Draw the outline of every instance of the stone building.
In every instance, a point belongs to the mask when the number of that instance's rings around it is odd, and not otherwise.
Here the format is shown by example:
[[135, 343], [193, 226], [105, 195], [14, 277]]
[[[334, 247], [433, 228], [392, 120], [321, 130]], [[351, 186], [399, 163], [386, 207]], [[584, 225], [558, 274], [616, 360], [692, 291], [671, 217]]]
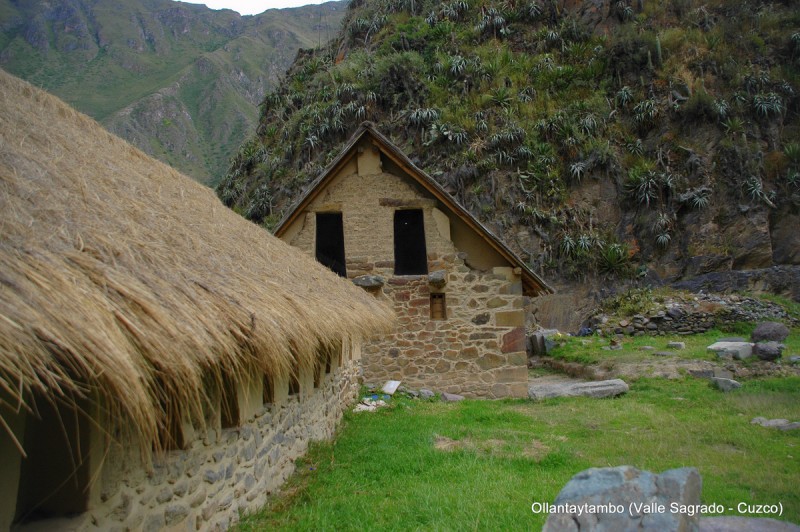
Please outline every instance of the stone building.
[[30, 526], [40, 530], [213, 530], [226, 528], [244, 511], [256, 511], [294, 469], [294, 462], [312, 440], [330, 437], [344, 409], [355, 396], [362, 339], [392, 325], [389, 307], [223, 206], [210, 190], [152, 159], [55, 98], [0, 70], [0, 531]]
[[312, 255], [335, 272], [392, 304], [398, 318], [394, 333], [374, 339], [364, 348], [364, 380], [379, 383], [387, 379], [400, 380], [410, 387], [426, 387], [473, 397], [525, 397], [527, 393], [526, 298], [553, 291], [548, 285], [429, 176], [423, 172], [369, 122], [360, 127], [341, 152], [279, 224], [275, 235]]

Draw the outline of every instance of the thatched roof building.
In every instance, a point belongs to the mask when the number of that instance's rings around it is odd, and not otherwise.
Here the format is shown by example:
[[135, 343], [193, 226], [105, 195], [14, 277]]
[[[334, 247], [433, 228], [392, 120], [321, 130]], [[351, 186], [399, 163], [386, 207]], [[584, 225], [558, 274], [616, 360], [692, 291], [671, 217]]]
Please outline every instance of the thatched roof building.
[[12, 413], [37, 408], [29, 399], [35, 395], [59, 401], [78, 396], [92, 397], [109, 415], [123, 414], [144, 441], [155, 442], [168, 408], [200, 408], [208, 376], [231, 378], [254, 370], [284, 378], [293, 366], [312, 367], [318, 348], [377, 331], [391, 320], [391, 311], [363, 291], [224, 207], [211, 191], [138, 150], [52, 96], [0, 70], [0, 423]]

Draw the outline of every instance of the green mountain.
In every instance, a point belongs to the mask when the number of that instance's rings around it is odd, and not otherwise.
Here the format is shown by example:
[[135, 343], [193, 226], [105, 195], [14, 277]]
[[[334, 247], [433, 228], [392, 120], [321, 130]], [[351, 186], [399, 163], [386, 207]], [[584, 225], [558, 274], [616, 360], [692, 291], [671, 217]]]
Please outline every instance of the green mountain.
[[271, 10], [259, 15], [243, 17], [230, 10], [211, 10], [204, 6], [163, 0], [0, 0], [0, 67], [55, 94], [147, 152], [200, 181], [214, 184], [220, 179], [243, 139], [252, 134], [258, 115], [257, 107], [267, 90], [275, 85], [301, 47], [319, 46], [334, 36], [346, 11], [342, 1], [291, 9]]
[[711, 272], [800, 264], [800, 11], [792, 1], [766, 3], [735, 0], [601, 1], [544, 0], [352, 0], [340, 33], [330, 46], [301, 52], [277, 91], [266, 95], [256, 136], [244, 144], [218, 191], [223, 201], [254, 220], [272, 225], [303, 189], [334, 156], [360, 121], [372, 120], [420, 165], [548, 278], [572, 280], [598, 275], [674, 280]]

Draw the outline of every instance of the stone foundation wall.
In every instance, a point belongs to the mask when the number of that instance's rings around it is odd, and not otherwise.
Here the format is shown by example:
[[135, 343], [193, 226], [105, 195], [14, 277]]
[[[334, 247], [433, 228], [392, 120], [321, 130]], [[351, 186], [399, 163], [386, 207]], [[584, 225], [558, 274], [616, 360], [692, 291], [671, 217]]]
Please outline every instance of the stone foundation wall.
[[[393, 306], [397, 316], [397, 325], [393, 333], [374, 340], [364, 347], [364, 378], [366, 382], [381, 384], [387, 380], [399, 380], [410, 388], [425, 388], [473, 397], [499, 398], [504, 397], [525, 397], [527, 393], [527, 357], [525, 349], [525, 311], [520, 278], [510, 267], [497, 267], [490, 273], [473, 270], [464, 264], [462, 254], [438, 255], [429, 255], [429, 272], [444, 271], [445, 285], [438, 287], [431, 283], [428, 275], [410, 276], [394, 276], [392, 263], [348, 264], [348, 271], [384, 276], [387, 280], [380, 292]], [[430, 292], [445, 294], [447, 319], [441, 320], [431, 319]]]
[[304, 379], [312, 388], [284, 399], [279, 404], [263, 405], [253, 418], [237, 428], [208, 430], [205, 436], [192, 441], [186, 450], [169, 452], [154, 461], [151, 469], [143, 465], [138, 453], [129, 446], [111, 445], [103, 464], [100, 485], [92, 489], [97, 498], [75, 524], [81, 529], [158, 531], [167, 528], [174, 530], [224, 530], [237, 521], [240, 512], [255, 512], [263, 506], [268, 496], [276, 492], [295, 469], [295, 460], [306, 452], [310, 441], [327, 439], [332, 436], [345, 408], [355, 399], [358, 391], [358, 360], [346, 361], [341, 367], [324, 376], [319, 388], [313, 388], [313, 380]]

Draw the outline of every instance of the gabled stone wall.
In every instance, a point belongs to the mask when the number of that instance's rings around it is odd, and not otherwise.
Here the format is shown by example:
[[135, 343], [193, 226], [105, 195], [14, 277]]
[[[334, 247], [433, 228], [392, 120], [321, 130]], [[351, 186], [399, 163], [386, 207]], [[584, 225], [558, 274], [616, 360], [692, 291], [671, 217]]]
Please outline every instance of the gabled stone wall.
[[[387, 298], [398, 318], [394, 333], [375, 339], [364, 347], [364, 381], [380, 384], [385, 380], [401, 380], [406, 385], [478, 397], [527, 397], [527, 356], [525, 350], [526, 299], [523, 295], [520, 272], [514, 271], [486, 240], [464, 224], [459, 218], [386, 160], [370, 142], [362, 141], [357, 148], [357, 156], [352, 158], [284, 232], [281, 239], [315, 256], [316, 212], [342, 212], [347, 276], [352, 279], [366, 275], [379, 276], [384, 279], [383, 286], [371, 288], [377, 297]], [[395, 276], [393, 213], [400, 209], [419, 209], [423, 214], [428, 273], [444, 272], [446, 283], [440, 287], [430, 285], [428, 275]], [[430, 291], [446, 294], [447, 320], [432, 320], [430, 312]]]

